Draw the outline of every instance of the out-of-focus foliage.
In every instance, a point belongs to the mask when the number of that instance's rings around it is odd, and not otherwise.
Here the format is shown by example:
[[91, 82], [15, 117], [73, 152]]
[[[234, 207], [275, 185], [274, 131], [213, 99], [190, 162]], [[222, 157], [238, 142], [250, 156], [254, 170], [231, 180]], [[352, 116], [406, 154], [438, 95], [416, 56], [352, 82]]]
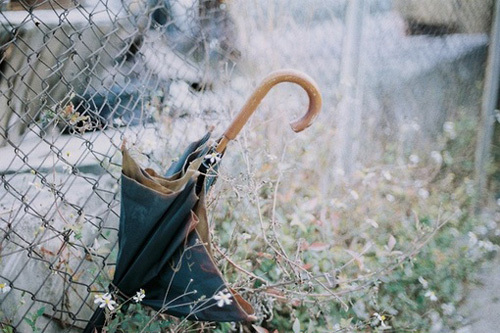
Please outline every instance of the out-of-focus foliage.
[[234, 283], [248, 292], [261, 311], [261, 326], [269, 330], [292, 331], [295, 318], [299, 320], [302, 330], [313, 332], [319, 331], [383, 329], [428, 331], [459, 327], [463, 318], [455, 312], [481, 261], [499, 249], [493, 235], [500, 235], [497, 225], [499, 215], [479, 218], [471, 213], [474, 194], [471, 177], [473, 169], [475, 120], [463, 114], [458, 122], [446, 122], [438, 145], [427, 155], [410, 154], [406, 160], [364, 169], [355, 174], [355, 182], [341, 184], [332, 191], [333, 197], [322, 197], [317, 188], [310, 186], [319, 175], [314, 168], [302, 171], [300, 151], [287, 152], [284, 160], [274, 159], [264, 153], [248, 152], [253, 158], [247, 160], [251, 177], [227, 180], [226, 184], [246, 184], [220, 196], [213, 219], [216, 224], [216, 243], [243, 268], [268, 281], [268, 285], [256, 280], [227, 264], [226, 272]]
[[210, 207], [213, 230], [213, 246], [224, 273], [233, 287], [251, 301], [256, 309], [259, 321], [253, 324], [201, 324], [165, 318], [138, 308], [127, 315], [119, 314], [109, 326], [114, 330], [120, 322], [121, 328], [162, 326], [164, 330], [179, 331], [186, 330], [224, 332], [236, 331], [251, 332], [416, 331], [444, 331], [463, 326], [464, 318], [456, 312], [481, 262], [497, 251], [500, 232], [497, 225], [499, 213], [478, 217], [471, 212], [474, 195], [471, 178], [472, 169], [475, 121], [464, 113], [458, 122], [445, 122], [443, 134], [434, 150], [427, 155], [410, 154], [407, 159], [363, 169], [356, 174], [352, 183], [341, 182], [323, 197], [315, 180], [322, 177], [312, 163], [310, 168], [304, 167], [305, 149], [286, 146], [280, 159], [250, 141], [225, 164], [241, 163], [242, 172], [234, 175], [228, 170], [222, 169], [216, 189], [212, 193]]

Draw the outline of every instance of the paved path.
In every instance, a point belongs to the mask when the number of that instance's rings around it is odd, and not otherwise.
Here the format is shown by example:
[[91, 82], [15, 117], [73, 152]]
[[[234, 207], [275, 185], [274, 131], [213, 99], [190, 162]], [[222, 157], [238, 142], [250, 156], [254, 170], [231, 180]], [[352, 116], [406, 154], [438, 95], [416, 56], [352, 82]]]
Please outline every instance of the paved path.
[[498, 254], [494, 260], [488, 261], [482, 269], [479, 276], [481, 284], [471, 290], [464, 305], [460, 308], [459, 312], [464, 315], [471, 324], [457, 331], [460, 333], [495, 333], [500, 332], [500, 254]]

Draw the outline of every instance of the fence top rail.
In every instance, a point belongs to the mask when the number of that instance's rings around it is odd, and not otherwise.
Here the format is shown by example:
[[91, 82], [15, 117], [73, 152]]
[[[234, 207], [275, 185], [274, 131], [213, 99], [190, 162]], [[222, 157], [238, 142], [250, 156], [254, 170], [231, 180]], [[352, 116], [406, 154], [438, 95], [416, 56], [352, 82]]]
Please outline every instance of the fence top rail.
[[125, 12], [123, 11], [118, 11], [111, 15], [103, 5], [102, 11], [98, 8], [77, 7], [68, 9], [44, 9], [36, 10], [32, 12], [15, 10], [16, 11], [6, 10], [0, 11], [0, 24], [5, 25], [22, 25], [26, 26], [31, 25], [35, 26], [39, 22], [43, 22], [44, 25], [58, 25], [64, 22], [91, 24], [101, 24], [112, 23], [121, 18], [126, 17]]

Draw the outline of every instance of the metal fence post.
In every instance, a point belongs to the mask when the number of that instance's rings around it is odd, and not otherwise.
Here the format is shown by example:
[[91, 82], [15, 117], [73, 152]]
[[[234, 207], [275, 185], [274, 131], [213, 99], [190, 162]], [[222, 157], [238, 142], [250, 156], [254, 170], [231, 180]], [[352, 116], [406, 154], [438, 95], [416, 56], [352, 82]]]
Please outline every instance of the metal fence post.
[[490, 153], [493, 136], [494, 122], [494, 113], [498, 95], [500, 72], [500, 1], [496, 0], [492, 29], [490, 35], [490, 42], [488, 52], [488, 56], [484, 81], [484, 87], [481, 104], [481, 114], [476, 146], [475, 157], [475, 176], [476, 194], [475, 209], [477, 210], [480, 203], [485, 194], [487, 179], [487, 165], [490, 157]]
[[344, 41], [341, 63], [340, 82], [339, 93], [340, 91], [340, 101], [338, 106], [339, 122], [338, 127], [336, 159], [335, 163], [336, 171], [343, 171], [341, 172], [336, 172], [336, 178], [344, 173], [348, 175], [353, 172], [358, 155], [359, 147], [359, 136], [361, 128], [362, 108], [361, 109], [363, 94], [362, 80], [359, 79], [362, 73], [360, 57], [361, 51], [363, 28], [363, 24], [366, 8], [364, 0], [351, 0], [348, 4], [346, 22], [346, 34]]

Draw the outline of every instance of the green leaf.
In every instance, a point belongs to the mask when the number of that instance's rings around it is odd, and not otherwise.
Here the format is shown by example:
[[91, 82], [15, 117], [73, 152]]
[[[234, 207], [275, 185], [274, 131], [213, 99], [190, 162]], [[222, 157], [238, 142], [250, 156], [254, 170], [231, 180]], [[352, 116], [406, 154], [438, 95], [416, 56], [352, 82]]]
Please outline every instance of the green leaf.
[[39, 317], [43, 315], [45, 310], [45, 307], [41, 307], [36, 313], [36, 317]]
[[293, 324], [292, 328], [294, 333], [300, 333], [301, 331], [301, 327], [300, 322], [298, 318], [296, 318]]
[[350, 327], [351, 323], [353, 318], [352, 317], [350, 318], [346, 318], [348, 319], [343, 318], [340, 320], [340, 324], [341, 328], [346, 328]]

